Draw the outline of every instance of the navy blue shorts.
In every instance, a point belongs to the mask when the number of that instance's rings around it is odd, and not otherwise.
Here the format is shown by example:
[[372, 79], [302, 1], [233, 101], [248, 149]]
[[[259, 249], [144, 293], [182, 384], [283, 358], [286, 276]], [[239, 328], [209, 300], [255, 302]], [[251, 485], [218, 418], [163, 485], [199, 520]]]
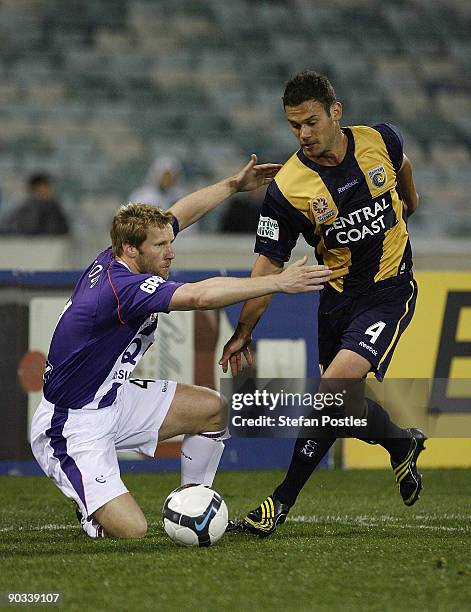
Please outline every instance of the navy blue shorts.
[[415, 309], [417, 294], [417, 285], [411, 274], [404, 277], [397, 277], [379, 283], [366, 294], [354, 298], [345, 296], [329, 286], [321, 292], [318, 316], [319, 361], [326, 369], [340, 349], [348, 349], [362, 356], [369, 361], [377, 379], [381, 381], [384, 377], [399, 339], [411, 320]]

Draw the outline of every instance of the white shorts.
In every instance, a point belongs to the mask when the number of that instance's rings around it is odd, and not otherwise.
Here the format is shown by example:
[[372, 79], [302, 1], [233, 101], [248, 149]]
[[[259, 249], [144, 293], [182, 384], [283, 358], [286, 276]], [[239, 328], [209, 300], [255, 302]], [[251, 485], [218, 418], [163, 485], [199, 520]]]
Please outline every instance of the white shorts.
[[75, 410], [60, 409], [43, 398], [34, 415], [31, 426], [31, 446], [33, 454], [43, 470], [55, 483], [66, 496], [75, 500], [84, 516], [89, 516], [110, 500], [128, 491], [121, 479], [116, 450], [133, 451], [153, 457], [157, 446], [159, 430], [169, 409], [175, 394], [177, 383], [173, 381], [130, 381], [122, 385], [113, 404], [109, 407], [92, 410], [79, 409]]

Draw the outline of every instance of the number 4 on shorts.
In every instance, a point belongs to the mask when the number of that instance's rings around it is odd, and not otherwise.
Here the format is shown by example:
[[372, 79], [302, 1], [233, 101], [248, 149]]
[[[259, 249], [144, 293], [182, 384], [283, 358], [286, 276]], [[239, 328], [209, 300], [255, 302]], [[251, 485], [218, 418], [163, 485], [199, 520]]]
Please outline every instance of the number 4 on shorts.
[[130, 381], [129, 382], [143, 389], [147, 389], [149, 384], [155, 382], [155, 380], [147, 379], [130, 379]]
[[365, 334], [371, 337], [371, 344], [374, 344], [384, 329], [386, 325], [383, 321], [378, 321], [370, 326], [366, 329]]

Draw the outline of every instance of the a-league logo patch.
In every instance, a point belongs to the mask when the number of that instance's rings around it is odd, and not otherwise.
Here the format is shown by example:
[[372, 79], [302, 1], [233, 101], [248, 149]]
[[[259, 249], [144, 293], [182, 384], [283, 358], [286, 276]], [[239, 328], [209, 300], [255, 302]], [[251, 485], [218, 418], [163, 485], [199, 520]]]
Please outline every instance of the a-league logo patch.
[[326, 197], [322, 196], [316, 196], [310, 201], [310, 205], [312, 213], [315, 218], [316, 222], [320, 224], [330, 220], [334, 218], [337, 212], [330, 206], [328, 201]]
[[371, 181], [374, 187], [379, 188], [383, 186], [386, 182], [387, 178], [387, 174], [383, 164], [372, 169], [368, 170], [368, 174]]

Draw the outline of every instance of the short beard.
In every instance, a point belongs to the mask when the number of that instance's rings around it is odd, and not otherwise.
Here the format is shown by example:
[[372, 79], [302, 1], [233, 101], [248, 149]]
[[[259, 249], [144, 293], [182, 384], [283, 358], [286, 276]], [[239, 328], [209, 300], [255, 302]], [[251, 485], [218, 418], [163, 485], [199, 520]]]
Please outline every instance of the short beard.
[[154, 270], [149, 269], [148, 265], [146, 265], [146, 260], [142, 253], [139, 250], [139, 257], [136, 261], [137, 266], [139, 270], [139, 273], [144, 274], [155, 274]]
[[142, 254], [139, 252], [140, 257], [138, 262], [136, 262], [141, 273], [146, 274], [150, 274], [155, 276], [159, 276], [165, 280], [168, 280], [170, 272], [170, 269], [156, 270], [151, 269], [146, 265], [146, 261]]

